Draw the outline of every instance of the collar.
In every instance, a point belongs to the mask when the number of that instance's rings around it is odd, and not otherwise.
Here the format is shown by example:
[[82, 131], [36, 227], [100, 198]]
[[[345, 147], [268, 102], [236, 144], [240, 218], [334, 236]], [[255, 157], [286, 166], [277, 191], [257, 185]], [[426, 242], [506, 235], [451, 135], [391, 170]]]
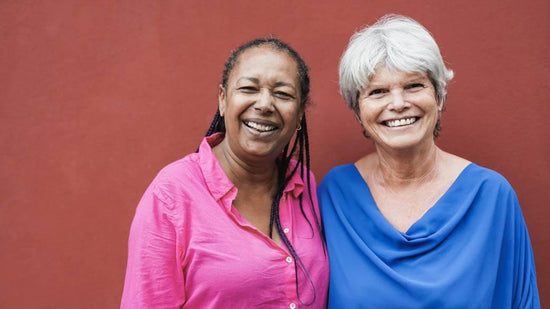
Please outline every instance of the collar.
[[[219, 162], [213, 153], [212, 148], [219, 144], [224, 138], [224, 133], [216, 133], [203, 139], [199, 147], [199, 165], [208, 188], [213, 197], [217, 200], [226, 199], [234, 200], [237, 194], [238, 190], [229, 179], [223, 170]], [[304, 183], [300, 175], [300, 166], [297, 170], [289, 182], [284, 190], [285, 194], [289, 192], [296, 198], [304, 191]], [[288, 173], [295, 167], [297, 163], [295, 160], [291, 160]]]

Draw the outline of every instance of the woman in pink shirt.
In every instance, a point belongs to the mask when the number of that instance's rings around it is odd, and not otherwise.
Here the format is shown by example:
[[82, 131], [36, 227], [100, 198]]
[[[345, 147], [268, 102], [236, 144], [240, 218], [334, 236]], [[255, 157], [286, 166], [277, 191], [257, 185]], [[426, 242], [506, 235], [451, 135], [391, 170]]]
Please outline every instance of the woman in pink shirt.
[[285, 43], [275, 38], [253, 40], [235, 49], [226, 63], [219, 89], [219, 104], [217, 113], [198, 151], [165, 167], [152, 182], [138, 205], [130, 232], [128, 262], [121, 308], [299, 308], [326, 308], [329, 271], [318, 211], [315, 180], [309, 169], [308, 137], [305, 113], [309, 91], [308, 69], [301, 57]]

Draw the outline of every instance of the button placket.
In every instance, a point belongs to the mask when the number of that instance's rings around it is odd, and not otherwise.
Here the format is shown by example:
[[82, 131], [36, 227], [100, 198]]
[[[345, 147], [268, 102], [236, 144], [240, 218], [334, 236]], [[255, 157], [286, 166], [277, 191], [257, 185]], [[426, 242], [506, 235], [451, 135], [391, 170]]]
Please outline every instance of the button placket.
[[290, 241], [291, 236], [288, 234], [291, 232], [292, 224], [292, 216], [293, 216], [292, 212], [293, 212], [291, 203], [291, 199], [286, 197], [289, 197], [291, 193], [286, 192], [288, 193], [284, 193], [283, 197], [281, 198], [280, 209], [281, 224], [284, 226], [283, 231], [284, 234], [286, 234]]

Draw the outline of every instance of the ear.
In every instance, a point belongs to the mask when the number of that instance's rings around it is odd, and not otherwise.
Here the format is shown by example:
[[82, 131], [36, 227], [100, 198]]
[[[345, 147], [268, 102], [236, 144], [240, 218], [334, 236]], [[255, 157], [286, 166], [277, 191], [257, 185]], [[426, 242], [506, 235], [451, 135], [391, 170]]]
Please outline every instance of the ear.
[[439, 97], [436, 96], [436, 99], [438, 111], [440, 114], [443, 110], [443, 105], [444, 105]]
[[302, 106], [299, 111], [298, 114], [298, 125], [302, 123], [301, 122], [304, 116], [305, 112], [305, 106]]
[[438, 99], [437, 105], [438, 115], [438, 119], [440, 118], [444, 110], [444, 103], [443, 103], [439, 100]]
[[362, 126], [362, 122], [358, 113], [356, 112], [354, 112], [354, 115], [358, 123]]
[[220, 116], [224, 117], [226, 108], [226, 92], [223, 86], [220, 83], [219, 87], [218, 96], [218, 100]]

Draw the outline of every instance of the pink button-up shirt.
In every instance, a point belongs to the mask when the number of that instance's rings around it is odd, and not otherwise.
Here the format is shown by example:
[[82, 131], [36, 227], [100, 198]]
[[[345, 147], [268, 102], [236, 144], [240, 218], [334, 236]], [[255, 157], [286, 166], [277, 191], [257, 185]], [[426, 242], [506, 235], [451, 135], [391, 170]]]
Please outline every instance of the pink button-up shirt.
[[[137, 208], [130, 232], [128, 261], [121, 308], [299, 308], [315, 299], [309, 308], [326, 308], [329, 272], [328, 261], [311, 209], [307, 188], [297, 172], [289, 182], [280, 203], [280, 215], [282, 227], [308, 271], [311, 282], [296, 265], [285, 245], [280, 246], [244, 219], [232, 205], [238, 191], [227, 177], [213, 153], [211, 148], [223, 139], [223, 135], [219, 134], [204, 139], [200, 146], [199, 151], [169, 165], [160, 172], [146, 191]], [[315, 209], [319, 213], [314, 179], [311, 175], [311, 191]], [[312, 226], [308, 224], [300, 210], [299, 194], [303, 194], [303, 208]], [[296, 288], [296, 270], [298, 274], [299, 299]]]

